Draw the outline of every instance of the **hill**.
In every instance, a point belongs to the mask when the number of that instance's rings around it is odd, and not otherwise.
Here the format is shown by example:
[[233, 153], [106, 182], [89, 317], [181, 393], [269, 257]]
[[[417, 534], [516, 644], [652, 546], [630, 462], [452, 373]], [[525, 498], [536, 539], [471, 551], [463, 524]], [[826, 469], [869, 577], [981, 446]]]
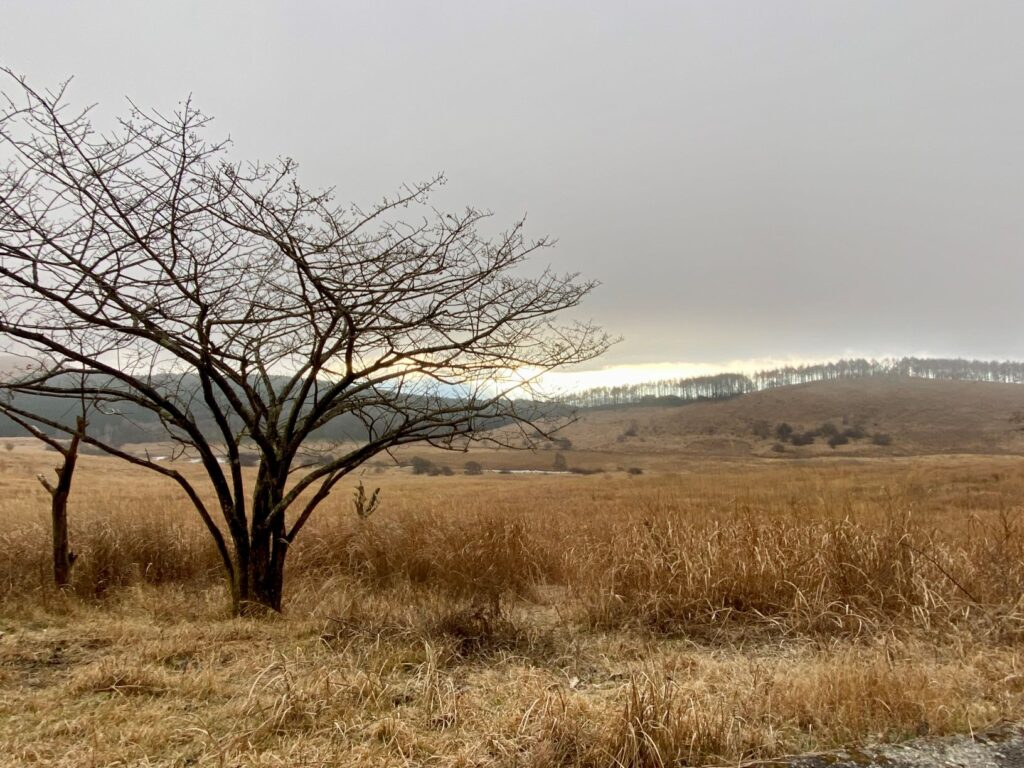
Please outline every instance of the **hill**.
[[[726, 400], [706, 401], [677, 406], [630, 406], [582, 411], [578, 421], [562, 430], [575, 449], [640, 453], [698, 453], [714, 455], [887, 455], [922, 453], [1024, 453], [1024, 385], [1001, 383], [933, 380], [904, 377], [868, 377], [788, 386], [739, 396]], [[860, 428], [866, 434], [834, 449], [827, 444], [827, 436], [818, 436], [813, 444], [797, 447], [787, 443], [779, 454], [774, 429], [783, 421], [800, 433], [831, 423], [840, 431]], [[892, 439], [889, 445], [874, 445], [870, 436], [883, 433]], [[762, 436], [767, 425], [772, 434], [764, 438], [755, 434], [759, 423]]]

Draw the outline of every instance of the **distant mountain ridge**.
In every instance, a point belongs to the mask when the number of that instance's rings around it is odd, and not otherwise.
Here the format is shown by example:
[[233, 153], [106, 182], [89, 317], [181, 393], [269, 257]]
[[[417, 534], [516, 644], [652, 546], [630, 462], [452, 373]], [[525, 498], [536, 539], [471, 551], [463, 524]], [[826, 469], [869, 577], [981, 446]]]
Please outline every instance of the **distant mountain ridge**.
[[[88, 417], [90, 434], [111, 444], [160, 442], [169, 439], [170, 433], [157, 412], [126, 399], [106, 400], [101, 407], [90, 407]], [[364, 442], [370, 437], [369, 426], [377, 418], [401, 407], [414, 411], [435, 400], [450, 408], [458, 407], [461, 401], [453, 396], [411, 394], [394, 396], [391, 404], [384, 408], [372, 394], [361, 403], [359, 398], [353, 400], [349, 411], [338, 415], [312, 433], [313, 440], [335, 442]], [[218, 441], [222, 434], [210, 408], [204, 402], [199, 378], [193, 374], [158, 374], [148, 381], [149, 385], [165, 394], [183, 410], [190, 412], [201, 432], [212, 441]], [[53, 422], [72, 425], [81, 407], [79, 399], [71, 393], [64, 396], [40, 393], [16, 393], [13, 402], [21, 409]], [[527, 418], [549, 417], [567, 411], [566, 406], [515, 400], [516, 408]], [[26, 434], [25, 429], [0, 412], [0, 437], [18, 437]], [[26, 371], [25, 362], [14, 358], [0, 358], [0, 379], [17, 371]], [[500, 427], [510, 419], [481, 413], [477, 418], [481, 431]], [[222, 392], [217, 398], [233, 432], [239, 433], [243, 425], [226, 403]], [[272, 387], [282, 386], [287, 377], [277, 376], [270, 379]], [[61, 436], [51, 428], [42, 425], [44, 431]], [[312, 404], [311, 399], [300, 411], [304, 414]]]
[[559, 402], [578, 408], [599, 408], [638, 404], [649, 405], [679, 405], [695, 401], [728, 399], [739, 395], [799, 384], [871, 377], [903, 377], [955, 381], [993, 382], [1019, 384], [1024, 383], [1024, 361], [986, 361], [955, 358], [926, 358], [904, 357], [878, 360], [858, 358], [813, 365], [789, 366], [757, 372], [753, 374], [725, 373], [695, 377], [657, 380], [629, 385], [594, 387], [560, 397]]

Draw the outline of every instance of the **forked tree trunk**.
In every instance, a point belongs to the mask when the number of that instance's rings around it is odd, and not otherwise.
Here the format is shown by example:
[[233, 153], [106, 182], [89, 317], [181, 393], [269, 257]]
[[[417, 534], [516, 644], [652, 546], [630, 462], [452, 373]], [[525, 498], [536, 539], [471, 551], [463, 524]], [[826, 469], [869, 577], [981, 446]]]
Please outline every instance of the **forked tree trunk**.
[[68, 528], [67, 505], [80, 442], [86, 428], [86, 421], [81, 416], [77, 420], [76, 428], [69, 445], [62, 453], [64, 460], [61, 466], [55, 468], [57, 483], [53, 485], [42, 475], [37, 477], [51, 496], [51, 516], [52, 550], [54, 580], [57, 587], [63, 589], [70, 585], [71, 572], [76, 556], [70, 549]]
[[285, 546], [280, 542], [277, 530], [255, 538], [250, 544], [248, 561], [246, 565], [247, 577], [240, 586], [238, 612], [244, 614], [262, 613], [268, 611], [280, 612], [282, 605], [282, 595], [285, 553]]
[[[235, 542], [236, 564], [232, 588], [233, 608], [236, 615], [251, 615], [269, 612], [280, 612], [282, 607], [284, 568], [287, 546], [285, 539], [285, 523], [283, 516], [278, 522], [260, 533], [253, 533], [247, 542]], [[253, 503], [253, 521], [264, 520], [280, 499], [282, 494], [271, 482], [259, 482]]]

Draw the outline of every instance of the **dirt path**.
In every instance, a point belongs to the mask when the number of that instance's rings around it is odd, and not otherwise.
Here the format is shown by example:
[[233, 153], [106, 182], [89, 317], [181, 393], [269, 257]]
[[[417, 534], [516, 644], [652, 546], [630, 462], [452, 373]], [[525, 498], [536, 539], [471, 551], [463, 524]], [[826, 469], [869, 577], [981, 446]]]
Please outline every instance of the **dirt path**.
[[799, 758], [793, 760], [758, 764], [767, 768], [893, 768], [1024, 768], [1024, 727], [1019, 725], [1005, 727], [987, 733], [941, 739], [922, 739], [902, 744], [848, 750], [822, 755]]

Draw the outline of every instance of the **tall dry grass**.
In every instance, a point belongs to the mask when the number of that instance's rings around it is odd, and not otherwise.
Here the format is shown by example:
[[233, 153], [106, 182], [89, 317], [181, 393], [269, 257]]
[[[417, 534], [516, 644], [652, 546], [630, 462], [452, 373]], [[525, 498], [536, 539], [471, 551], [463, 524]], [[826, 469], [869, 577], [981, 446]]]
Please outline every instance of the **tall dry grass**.
[[1014, 621], [1024, 589], [1024, 545], [1014, 511], [984, 524], [976, 518], [968, 525], [935, 530], [908, 513], [887, 513], [876, 519], [833, 516], [828, 509], [797, 517], [786, 510], [776, 516], [748, 510], [707, 517], [667, 509], [590, 542], [576, 569], [574, 587], [593, 625], [606, 627], [632, 623], [660, 631], [683, 631], [689, 627], [743, 622], [792, 631], [832, 634], [869, 633], [898, 624], [920, 626], [961, 621], [985, 611]]
[[[473, 605], [497, 607], [510, 600], [542, 601], [553, 589], [566, 592], [565, 608], [594, 628], [637, 627], [667, 634], [744, 624], [786, 632], [850, 635], [898, 625], [920, 627], [999, 616], [1005, 629], [1016, 621], [1024, 588], [1024, 530], [1021, 519], [1024, 478], [1009, 460], [961, 460], [793, 467], [747, 465], [718, 467], [715, 472], [637, 478], [622, 475], [561, 478], [411, 478], [398, 472], [382, 476], [383, 510], [365, 521], [352, 514], [344, 491], [304, 531], [290, 555], [287, 577], [291, 588], [341, 577], [379, 588], [408, 585]], [[71, 513], [73, 546], [80, 555], [74, 574], [74, 590], [91, 598], [134, 583], [206, 586], [221, 579], [219, 561], [206, 533], [169, 485], [131, 485], [133, 498], [120, 498], [119, 489], [84, 475]], [[50, 569], [42, 495], [25, 485], [36, 509], [23, 498], [6, 502], [9, 522], [0, 534], [0, 599], [47, 591]]]
[[229, 619], [217, 560], [204, 531], [173, 487], [88, 457], [72, 496], [72, 546], [79, 552], [73, 596], [57, 596], [50, 587], [46, 497], [32, 479], [49, 458], [17, 450], [0, 474], [0, 718], [10, 725], [0, 737], [0, 763], [225, 765], [308, 764], [567, 766], [723, 764], [862, 741], [958, 732], [1024, 716], [1020, 622], [1024, 575], [1024, 471], [1013, 459], [929, 459], [851, 464], [688, 464], [673, 474], [530, 478], [511, 476], [413, 478], [393, 470], [372, 477], [382, 488], [382, 509], [368, 520], [357, 519], [346, 491], [335, 494], [298, 540], [288, 562], [285, 617], [263, 622]]

